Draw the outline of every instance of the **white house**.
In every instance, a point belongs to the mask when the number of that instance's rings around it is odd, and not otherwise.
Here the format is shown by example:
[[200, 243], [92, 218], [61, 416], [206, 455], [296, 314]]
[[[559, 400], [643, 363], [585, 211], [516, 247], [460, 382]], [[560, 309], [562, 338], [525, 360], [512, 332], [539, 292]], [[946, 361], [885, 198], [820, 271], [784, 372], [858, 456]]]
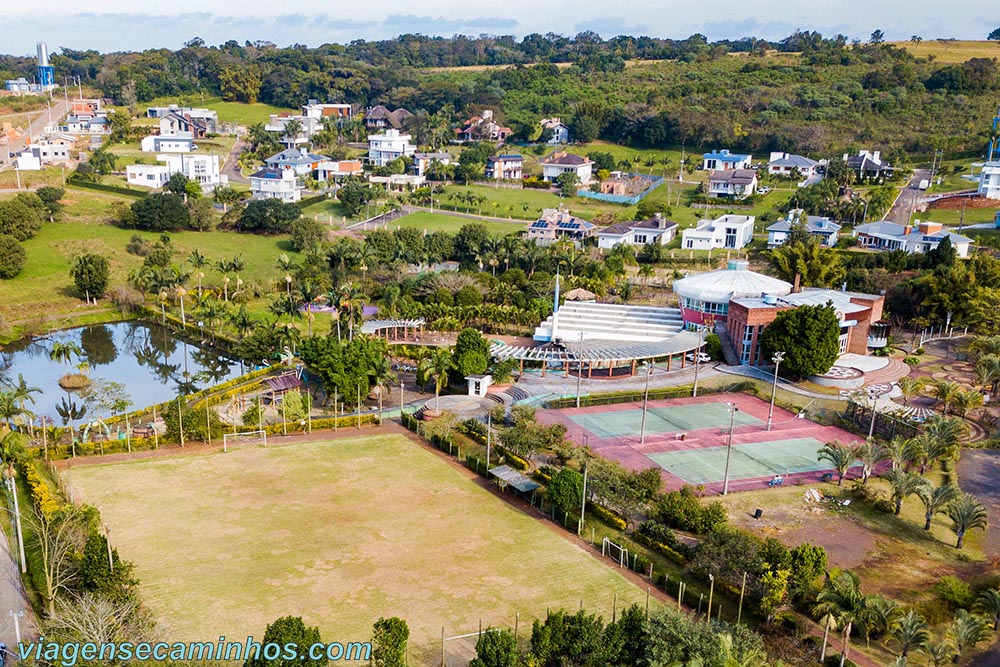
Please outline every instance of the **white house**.
[[129, 184], [152, 188], [162, 188], [174, 173], [182, 173], [190, 180], [198, 182], [204, 190], [209, 191], [220, 185], [228, 185], [228, 177], [221, 174], [221, 159], [215, 155], [183, 154], [157, 154], [157, 161], [163, 164], [151, 165], [130, 165], [126, 167], [126, 177]]
[[[294, 149], [298, 146], [308, 144], [312, 136], [322, 128], [321, 118], [301, 115], [271, 115], [269, 121], [265, 125], [265, 130], [278, 134], [280, 142], [290, 149]], [[293, 121], [299, 122], [299, 129], [295, 136], [286, 136], [286, 125]]]
[[742, 215], [726, 214], [714, 220], [700, 220], [694, 228], [685, 229], [682, 233], [682, 249], [707, 250], [718, 248], [729, 249], [739, 249], [749, 245], [752, 239], [755, 221], [755, 217]]
[[736, 169], [734, 170], [714, 170], [710, 172], [708, 183], [709, 187], [707, 193], [709, 197], [722, 197], [738, 199], [753, 195], [756, 191], [758, 184], [757, 170], [749, 169]]
[[593, 162], [587, 158], [579, 155], [563, 152], [556, 152], [540, 161], [543, 173], [543, 180], [551, 182], [556, 180], [562, 173], [576, 173], [580, 184], [587, 184], [591, 181]]
[[485, 170], [485, 177], [488, 179], [505, 180], [521, 180], [523, 175], [523, 157], [519, 154], [501, 154], [496, 156], [492, 156], [487, 159]]
[[39, 155], [30, 149], [22, 152], [17, 155], [14, 161], [16, 170], [23, 171], [36, 171], [42, 169], [42, 161]]
[[332, 118], [340, 122], [349, 121], [353, 116], [352, 105], [343, 103], [320, 103], [316, 100], [309, 100], [307, 105], [302, 106], [302, 116], [316, 119], [321, 121], [325, 118]]
[[995, 161], [991, 162], [987, 162], [983, 165], [977, 192], [979, 196], [991, 199], [1000, 199], [1000, 161]]
[[620, 244], [624, 245], [639, 246], [651, 244], [665, 245], [675, 238], [678, 226], [676, 222], [669, 220], [659, 212], [652, 218], [647, 220], [616, 223], [594, 233], [598, 240], [598, 247], [604, 249], [610, 249]]
[[292, 171], [298, 176], [310, 175], [316, 170], [320, 163], [329, 160], [325, 156], [314, 154], [295, 148], [289, 148], [267, 158], [265, 162], [268, 167]]
[[565, 144], [569, 143], [569, 127], [557, 117], [542, 119], [540, 123], [543, 129], [542, 137], [547, 143], [552, 145]]
[[378, 167], [384, 167], [397, 158], [408, 156], [413, 156], [416, 151], [415, 147], [410, 143], [411, 135], [399, 132], [396, 128], [389, 128], [383, 134], [369, 135], [368, 139], [369, 145], [369, 159], [372, 165]]
[[841, 226], [826, 217], [812, 216], [805, 215], [803, 209], [792, 209], [784, 219], [779, 220], [768, 227], [768, 247], [773, 249], [785, 243], [794, 225], [801, 225], [805, 232], [820, 239], [821, 246], [832, 247], [838, 242]]
[[703, 154], [703, 170], [717, 170], [719, 171], [751, 168], [752, 156], [743, 154], [735, 154], [726, 149], [719, 151], [714, 150], [709, 153]]
[[535, 221], [528, 223], [527, 228], [527, 238], [540, 246], [547, 246], [564, 239], [572, 241], [578, 247], [584, 239], [592, 234], [595, 227], [592, 223], [574, 216], [561, 209], [544, 209], [541, 216]]
[[140, 149], [144, 152], [171, 153], [188, 153], [194, 151], [197, 147], [194, 143], [194, 138], [191, 132], [185, 132], [172, 135], [151, 135], [143, 138], [140, 143]]
[[426, 176], [427, 169], [432, 163], [437, 162], [443, 165], [449, 165], [452, 159], [452, 155], [445, 151], [440, 152], [424, 153], [418, 152], [414, 153], [413, 158], [414, 158], [413, 169], [414, 174], [420, 176]]
[[278, 199], [286, 203], [300, 202], [302, 188], [299, 184], [294, 170], [264, 167], [250, 176], [252, 198], [256, 200], [269, 199]]
[[338, 180], [352, 176], [360, 176], [363, 172], [363, 167], [360, 160], [343, 160], [339, 161], [323, 160], [317, 167], [315, 174], [316, 179], [324, 182], [334, 180]]
[[968, 257], [972, 239], [944, 229], [942, 223], [930, 222], [922, 222], [915, 220], [913, 225], [901, 225], [885, 221], [881, 221], [858, 225], [853, 229], [860, 247], [884, 251], [901, 250], [911, 254], [916, 253], [922, 254], [934, 249], [947, 237], [959, 258]]
[[771, 152], [767, 168], [769, 174], [776, 176], [789, 178], [798, 177], [809, 179], [819, 177], [824, 163], [800, 155], [781, 152]]
[[[203, 108], [182, 107], [177, 105], [171, 105], [163, 107], [148, 107], [146, 117], [163, 119], [175, 115], [182, 119], [193, 121], [204, 129], [208, 133], [214, 133], [218, 131], [218, 116], [216, 111]], [[178, 123], [177, 118], [171, 123]], [[178, 127], [175, 129], [180, 130], [185, 129]]]

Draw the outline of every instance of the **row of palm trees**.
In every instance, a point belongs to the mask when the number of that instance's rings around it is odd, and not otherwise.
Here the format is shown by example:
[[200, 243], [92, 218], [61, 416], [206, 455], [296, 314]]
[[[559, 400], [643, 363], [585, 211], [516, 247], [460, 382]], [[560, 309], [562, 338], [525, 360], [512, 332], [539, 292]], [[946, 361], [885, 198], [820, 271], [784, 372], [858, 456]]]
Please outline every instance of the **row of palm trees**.
[[[984, 397], [982, 393], [975, 389], [963, 387], [960, 383], [942, 379], [933, 380], [926, 378], [903, 377], [899, 380], [898, 384], [905, 403], [909, 404], [909, 399], [927, 391], [931, 397], [935, 398], [942, 409], [943, 414], [956, 413], [963, 417], [984, 406]], [[1000, 357], [997, 357], [998, 367], [995, 381], [1000, 382]], [[994, 381], [991, 377], [990, 382]]]
[[851, 571], [835, 571], [818, 594], [813, 611], [824, 627], [823, 645], [820, 661], [824, 663], [829, 632], [842, 629], [844, 648], [839, 665], [844, 665], [849, 655], [852, 633], [858, 629], [870, 645], [870, 639], [886, 635], [897, 648], [898, 658], [895, 665], [904, 667], [911, 652], [921, 651], [934, 667], [942, 667], [946, 664], [958, 661], [967, 650], [990, 638], [990, 633], [1000, 627], [1000, 589], [992, 588], [984, 590], [973, 606], [974, 614], [965, 609], [959, 609], [944, 634], [935, 641], [930, 626], [924, 618], [911, 608], [904, 612], [898, 604], [880, 595], [867, 595], [862, 592], [860, 578]]

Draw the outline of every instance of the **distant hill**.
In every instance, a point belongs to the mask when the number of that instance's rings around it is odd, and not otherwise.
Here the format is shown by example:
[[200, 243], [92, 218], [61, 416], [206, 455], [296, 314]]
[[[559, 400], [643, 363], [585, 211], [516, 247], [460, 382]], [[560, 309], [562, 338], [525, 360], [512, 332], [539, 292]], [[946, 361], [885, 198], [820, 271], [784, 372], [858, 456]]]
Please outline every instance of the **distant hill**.
[[945, 64], [961, 63], [973, 58], [1000, 58], [1000, 41], [968, 40], [928, 39], [920, 42], [894, 42], [895, 46], [906, 50], [916, 57], [925, 57], [934, 56], [934, 63]]

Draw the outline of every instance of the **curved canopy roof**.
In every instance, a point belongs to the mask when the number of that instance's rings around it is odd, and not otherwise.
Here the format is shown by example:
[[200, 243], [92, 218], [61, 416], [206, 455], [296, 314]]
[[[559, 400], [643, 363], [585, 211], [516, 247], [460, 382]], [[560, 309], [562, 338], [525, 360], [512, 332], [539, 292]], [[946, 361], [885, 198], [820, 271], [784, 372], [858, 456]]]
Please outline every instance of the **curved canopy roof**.
[[764, 294], [783, 296], [791, 293], [792, 285], [782, 280], [742, 268], [729, 268], [706, 273], [694, 275], [675, 281], [673, 287], [675, 293], [682, 297], [715, 303], [725, 303], [734, 298], [760, 297]]
[[512, 359], [525, 361], [602, 363], [662, 358], [693, 351], [699, 348], [699, 335], [693, 332], [683, 331], [661, 341], [645, 343], [623, 343], [619, 341], [586, 340], [582, 345], [569, 345], [553, 343], [532, 347], [510, 345], [500, 341], [493, 341], [490, 351], [493, 357], [500, 360]]

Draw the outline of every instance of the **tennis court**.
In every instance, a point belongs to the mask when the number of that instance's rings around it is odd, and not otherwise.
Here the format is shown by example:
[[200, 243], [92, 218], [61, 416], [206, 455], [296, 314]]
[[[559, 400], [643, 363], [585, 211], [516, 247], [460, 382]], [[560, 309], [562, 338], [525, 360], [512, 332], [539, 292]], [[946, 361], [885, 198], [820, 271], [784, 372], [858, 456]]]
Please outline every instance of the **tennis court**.
[[[813, 438], [798, 438], [787, 440], [737, 445], [733, 445], [730, 463], [730, 480], [765, 478], [777, 475], [786, 476], [790, 474], [814, 472], [829, 469], [829, 463], [817, 461], [817, 452], [824, 444]], [[689, 484], [705, 484], [723, 481], [725, 472], [727, 447], [721, 446], [646, 454], [648, 458], [667, 471]]]
[[[650, 407], [647, 411], [645, 429], [646, 434], [653, 435], [723, 427], [728, 428], [732, 417], [727, 403], [720, 402], [689, 405], [677, 405]], [[600, 438], [619, 438], [625, 436], [632, 436], [640, 432], [643, 410], [639, 408], [607, 412], [574, 415], [570, 417], [572, 422]], [[736, 412], [734, 423], [736, 427], [744, 426], [761, 425], [762, 421], [744, 411]]]

